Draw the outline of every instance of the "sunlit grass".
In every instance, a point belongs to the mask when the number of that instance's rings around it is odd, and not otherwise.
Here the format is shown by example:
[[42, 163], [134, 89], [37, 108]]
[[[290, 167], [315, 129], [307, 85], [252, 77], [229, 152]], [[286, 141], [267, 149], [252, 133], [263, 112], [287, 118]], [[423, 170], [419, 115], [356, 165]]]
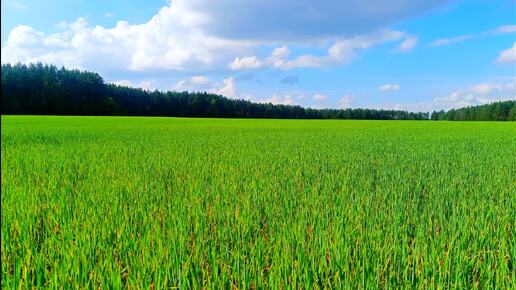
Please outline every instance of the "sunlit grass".
[[2, 288], [62, 287], [145, 288], [293, 288], [499, 288], [514, 289], [516, 256], [516, 123], [381, 121], [333, 121], [78, 117], [48, 117], [2, 116], [1, 149], [1, 222]]

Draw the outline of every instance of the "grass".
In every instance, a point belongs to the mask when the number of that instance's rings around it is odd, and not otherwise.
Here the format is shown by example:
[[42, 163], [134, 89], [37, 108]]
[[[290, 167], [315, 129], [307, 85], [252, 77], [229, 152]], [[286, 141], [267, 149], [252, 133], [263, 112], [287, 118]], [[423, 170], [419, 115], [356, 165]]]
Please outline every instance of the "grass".
[[515, 288], [516, 240], [516, 123], [473, 122], [253, 120], [101, 117], [55, 117], [1, 116], [1, 234], [2, 288], [121, 288], [151, 289], [172, 288], [304, 289], [321, 288]]

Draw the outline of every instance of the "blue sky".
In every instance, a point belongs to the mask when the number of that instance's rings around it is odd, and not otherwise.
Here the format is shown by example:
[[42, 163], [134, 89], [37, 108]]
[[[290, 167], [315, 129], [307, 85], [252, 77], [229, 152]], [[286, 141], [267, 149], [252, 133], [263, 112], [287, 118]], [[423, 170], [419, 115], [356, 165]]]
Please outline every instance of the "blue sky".
[[6, 0], [2, 2], [2, 63], [41, 62], [97, 71], [108, 81], [147, 89], [203, 91], [215, 92], [231, 98], [242, 98], [254, 101], [301, 105], [307, 107], [324, 108], [367, 107], [427, 111], [487, 103], [498, 100], [516, 99], [516, 0], [465, 0], [459, 1], [437, 0], [344, 0], [340, 1], [292, 0], [273, 1], [267, 0], [203, 0], [143, 1], [60, 0], [56, 1]]

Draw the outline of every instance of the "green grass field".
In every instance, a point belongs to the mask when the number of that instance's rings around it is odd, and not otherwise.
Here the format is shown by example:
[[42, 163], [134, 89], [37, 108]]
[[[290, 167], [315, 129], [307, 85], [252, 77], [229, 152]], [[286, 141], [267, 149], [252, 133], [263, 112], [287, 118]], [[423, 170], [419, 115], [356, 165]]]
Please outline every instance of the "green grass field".
[[59, 288], [112, 288], [129, 287], [138, 289], [189, 288], [249, 289], [378, 288], [515, 288], [516, 242], [516, 123], [403, 121], [250, 120], [104, 117], [49, 117], [1, 116], [1, 245], [2, 289], [40, 287]]

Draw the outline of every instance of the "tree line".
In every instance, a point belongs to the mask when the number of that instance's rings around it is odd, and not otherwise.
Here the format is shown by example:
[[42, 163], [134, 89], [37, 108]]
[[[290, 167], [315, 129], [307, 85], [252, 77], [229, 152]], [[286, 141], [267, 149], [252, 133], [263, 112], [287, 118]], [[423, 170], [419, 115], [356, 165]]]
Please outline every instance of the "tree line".
[[516, 121], [516, 101], [509, 100], [507, 101], [502, 101], [484, 105], [466, 107], [458, 109], [452, 109], [448, 111], [434, 111], [431, 115], [431, 120], [439, 120], [462, 121]]
[[133, 88], [106, 83], [101, 76], [93, 72], [74, 70], [38, 63], [29, 65], [19, 64], [3, 64], [1, 69], [2, 89], [1, 100], [1, 114], [78, 115], [109, 115], [144, 116], [212, 117], [239, 118], [281, 118], [304, 119], [382, 119], [419, 120], [428, 119], [429, 115], [425, 113], [416, 113], [394, 110], [348, 109], [312, 109], [299, 106], [254, 103], [247, 100], [237, 100], [206, 92], [173, 92], [149, 91], [138, 88]]
[[74, 70], [39, 63], [30, 65], [18, 64], [3, 64], [1, 68], [1, 114], [53, 115], [93, 115], [148, 116], [203, 117], [240, 118], [318, 119], [360, 119], [383, 120], [427, 120], [431, 118], [439, 120], [455, 120], [455, 116], [466, 115], [462, 113], [453, 113], [453, 119], [449, 112], [435, 112], [431, 115], [425, 112], [410, 112], [398, 110], [352, 109], [314, 109], [291, 105], [280, 105], [268, 103], [256, 103], [246, 100], [237, 100], [206, 92], [151, 91], [106, 83], [100, 75], [94, 72]]

